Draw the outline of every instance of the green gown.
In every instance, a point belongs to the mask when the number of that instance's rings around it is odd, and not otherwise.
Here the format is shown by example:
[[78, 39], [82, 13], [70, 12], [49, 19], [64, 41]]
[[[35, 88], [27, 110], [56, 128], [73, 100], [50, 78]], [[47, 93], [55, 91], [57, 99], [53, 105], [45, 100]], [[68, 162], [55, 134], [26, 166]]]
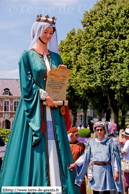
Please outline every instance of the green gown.
[[[0, 187], [5, 186], [50, 186], [49, 171], [48, 156], [48, 151], [47, 130], [46, 121], [45, 106], [43, 106], [43, 113], [44, 129], [41, 114], [41, 102], [39, 92], [39, 88], [45, 90], [46, 80], [46, 69], [42, 57], [38, 54], [32, 49], [31, 50], [25, 51], [22, 54], [19, 61], [20, 85], [21, 89], [21, 96], [12, 127], [7, 146], [2, 166], [0, 173]], [[64, 117], [60, 112], [59, 107], [57, 108], [51, 108], [52, 113], [54, 132], [57, 150], [58, 160], [59, 162], [60, 176], [63, 194], [80, 194], [80, 188], [74, 184], [74, 181], [76, 174], [75, 168], [71, 173], [69, 170], [69, 166], [73, 161], [73, 160], [68, 140]], [[48, 57], [51, 64], [52, 69], [57, 68], [59, 64], [62, 64], [61, 56], [51, 51]]]

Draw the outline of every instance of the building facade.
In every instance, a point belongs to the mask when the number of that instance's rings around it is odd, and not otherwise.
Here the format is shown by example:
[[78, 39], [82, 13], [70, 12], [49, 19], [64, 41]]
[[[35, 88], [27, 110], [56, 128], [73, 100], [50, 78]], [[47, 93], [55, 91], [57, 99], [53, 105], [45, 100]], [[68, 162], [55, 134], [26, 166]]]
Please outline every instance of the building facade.
[[[80, 125], [79, 126], [83, 124], [84, 126], [84, 114], [83, 109], [81, 109], [77, 111], [76, 124], [76, 126]], [[88, 125], [88, 116], [94, 117], [93, 116], [93, 110], [87, 109], [87, 112], [86, 116], [87, 114], [86, 125]], [[70, 115], [71, 123], [73, 123], [73, 117], [72, 112], [73, 111], [69, 110]]]
[[15, 114], [20, 98], [21, 94], [20, 89], [20, 83], [19, 79], [0, 79], [0, 127], [6, 129], [11, 129]]

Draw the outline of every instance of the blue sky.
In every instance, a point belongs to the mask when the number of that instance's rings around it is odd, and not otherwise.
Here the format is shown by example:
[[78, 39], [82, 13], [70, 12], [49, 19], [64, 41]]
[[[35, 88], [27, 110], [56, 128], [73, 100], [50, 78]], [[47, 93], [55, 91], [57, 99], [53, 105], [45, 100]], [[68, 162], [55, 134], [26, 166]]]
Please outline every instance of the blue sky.
[[84, 11], [91, 9], [98, 0], [26, 0], [0, 0], [0, 57], [0, 78], [15, 78], [13, 79], [19, 78], [18, 67], [18, 61], [23, 50], [27, 50], [30, 45], [31, 40], [30, 31], [31, 33], [31, 28], [36, 19], [37, 14], [42, 14], [43, 16], [48, 15], [51, 17], [55, 16], [57, 19], [56, 24], [58, 36], [58, 42], [65, 39], [69, 31], [74, 27], [76, 31], [78, 28], [82, 28], [81, 21], [80, 21], [83, 17]]

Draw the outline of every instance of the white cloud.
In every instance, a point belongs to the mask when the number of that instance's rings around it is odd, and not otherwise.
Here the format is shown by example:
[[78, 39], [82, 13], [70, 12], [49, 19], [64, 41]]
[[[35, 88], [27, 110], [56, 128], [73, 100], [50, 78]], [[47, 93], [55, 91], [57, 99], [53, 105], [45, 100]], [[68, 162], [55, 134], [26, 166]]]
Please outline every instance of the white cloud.
[[7, 71], [0, 71], [0, 78], [8, 78], [19, 79], [19, 70], [17, 69], [13, 70]]

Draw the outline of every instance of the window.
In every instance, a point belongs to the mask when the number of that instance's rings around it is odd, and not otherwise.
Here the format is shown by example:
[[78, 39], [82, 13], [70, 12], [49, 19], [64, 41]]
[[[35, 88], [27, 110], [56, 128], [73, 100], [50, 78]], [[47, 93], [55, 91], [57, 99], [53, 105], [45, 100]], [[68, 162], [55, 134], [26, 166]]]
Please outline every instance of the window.
[[14, 111], [16, 111], [18, 106], [18, 101], [15, 101], [14, 104]]
[[9, 90], [10, 89], [6, 88], [5, 87], [3, 95], [9, 95]]
[[5, 90], [4, 93], [4, 95], [9, 95], [9, 90]]
[[4, 101], [4, 111], [9, 111], [9, 101]]
[[11, 95], [12, 96], [11, 92], [10, 92], [9, 88], [5, 88], [3, 94], [4, 95]]

